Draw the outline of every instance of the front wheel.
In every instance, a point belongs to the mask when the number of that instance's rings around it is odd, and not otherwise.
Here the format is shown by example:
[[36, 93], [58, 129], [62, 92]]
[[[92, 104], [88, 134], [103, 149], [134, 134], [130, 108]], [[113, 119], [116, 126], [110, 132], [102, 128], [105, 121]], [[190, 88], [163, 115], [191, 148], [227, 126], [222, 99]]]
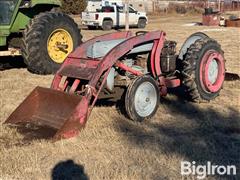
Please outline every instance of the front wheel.
[[142, 76], [144, 77], [139, 77], [134, 80], [133, 81], [129, 86], [126, 93], [125, 100], [125, 105], [126, 111], [128, 115], [132, 120], [137, 121], [142, 121], [146, 119], [153, 117], [156, 112], [158, 108], [159, 104], [160, 95], [158, 86], [156, 82], [152, 77], [148, 76]]
[[220, 45], [214, 40], [209, 38], [205, 38], [196, 41], [195, 43], [191, 45], [187, 52], [183, 61], [182, 62], [182, 82], [186, 89], [187, 94], [189, 95], [191, 100], [199, 102], [203, 100], [207, 100], [208, 101], [212, 100], [218, 96], [222, 88], [225, 77], [225, 63], [224, 54], [222, 50]]

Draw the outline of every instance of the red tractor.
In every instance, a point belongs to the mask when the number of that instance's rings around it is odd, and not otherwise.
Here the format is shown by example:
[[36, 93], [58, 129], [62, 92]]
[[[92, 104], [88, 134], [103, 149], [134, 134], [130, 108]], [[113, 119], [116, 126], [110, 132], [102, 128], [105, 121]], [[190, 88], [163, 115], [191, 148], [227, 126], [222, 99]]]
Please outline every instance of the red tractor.
[[50, 89], [46, 88], [37, 87], [10, 116], [5, 123], [22, 124], [33, 124], [39, 127], [46, 126], [52, 129], [54, 138], [57, 139], [69, 138], [77, 135], [80, 129], [84, 127], [98, 98], [108, 98], [115, 97], [119, 89], [125, 90], [125, 109], [130, 119], [140, 121], [151, 118], [156, 112], [159, 106], [160, 96], [166, 96], [169, 88], [173, 88], [183, 86], [191, 99], [198, 102], [204, 100], [208, 101], [212, 100], [218, 96], [222, 88], [225, 76], [225, 63], [224, 54], [219, 44], [214, 40], [202, 33], [196, 33], [190, 36], [183, 45], [178, 55], [176, 53], [176, 41], [167, 41], [165, 32], [159, 31], [152, 32], [139, 32], [134, 35], [130, 32], [119, 32], [108, 34], [91, 39], [82, 44], [72, 53], [68, 56], [54, 78]]

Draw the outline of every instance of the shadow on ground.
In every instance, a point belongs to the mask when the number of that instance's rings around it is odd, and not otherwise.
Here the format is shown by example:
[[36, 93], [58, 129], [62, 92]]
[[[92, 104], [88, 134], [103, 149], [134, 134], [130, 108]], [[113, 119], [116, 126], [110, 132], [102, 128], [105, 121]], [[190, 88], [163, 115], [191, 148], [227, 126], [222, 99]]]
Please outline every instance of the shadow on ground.
[[26, 68], [26, 66], [22, 57], [18, 56], [19, 57], [0, 57], [0, 71], [11, 69], [15, 69]]
[[238, 74], [232, 73], [227, 72], [225, 76], [225, 81], [237, 81], [238, 80], [239, 81], [240, 80], [240, 76]]
[[72, 160], [66, 160], [68, 161], [64, 161], [60, 162], [57, 164], [55, 166], [52, 170], [52, 180], [89, 180], [89, 179], [88, 175], [84, 172], [84, 167], [81, 165], [77, 164]]
[[[206, 165], [208, 161], [216, 165], [234, 165], [238, 168], [240, 167], [240, 114], [237, 110], [230, 107], [221, 107], [230, 112], [226, 116], [212, 108], [204, 109], [197, 104], [186, 102], [183, 99], [171, 100], [164, 98], [161, 106], [166, 106], [169, 113], [176, 117], [173, 118], [180, 122], [167, 124], [151, 121], [141, 123], [137, 123], [122, 119], [117, 121], [116, 129], [126, 136], [126, 139], [136, 146], [144, 148], [156, 149], [156, 145], [158, 150], [171, 156], [171, 154], [180, 157], [189, 162], [196, 161], [197, 164]], [[212, 178], [216, 179], [240, 179], [240, 169], [237, 170], [237, 176], [223, 176], [217, 175]], [[157, 174], [153, 176], [161, 178], [161, 174]], [[179, 164], [179, 172], [178, 176], [180, 177], [180, 161]]]

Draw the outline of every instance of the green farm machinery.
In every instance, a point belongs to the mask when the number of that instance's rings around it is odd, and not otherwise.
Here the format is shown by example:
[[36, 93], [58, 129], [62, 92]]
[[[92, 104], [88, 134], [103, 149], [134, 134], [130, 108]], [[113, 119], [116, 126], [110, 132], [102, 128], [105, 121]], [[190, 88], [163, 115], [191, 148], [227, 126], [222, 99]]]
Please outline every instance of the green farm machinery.
[[0, 56], [22, 56], [26, 65], [27, 65], [29, 71], [39, 74], [51, 74], [57, 71], [65, 59], [81, 42], [82, 37], [78, 26], [71, 17], [65, 14], [60, 11], [61, 4], [61, 0], [0, 0]]

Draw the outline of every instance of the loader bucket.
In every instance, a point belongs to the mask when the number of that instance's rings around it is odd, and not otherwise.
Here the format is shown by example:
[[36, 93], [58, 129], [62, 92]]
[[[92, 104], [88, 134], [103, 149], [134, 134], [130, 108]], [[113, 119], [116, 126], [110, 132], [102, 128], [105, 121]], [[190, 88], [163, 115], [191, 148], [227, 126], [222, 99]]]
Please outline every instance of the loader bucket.
[[[46, 131], [53, 130], [49, 135], [53, 137], [46, 137], [49, 138], [59, 139], [64, 138], [68, 138], [68, 137], [64, 137], [64, 133], [68, 132], [69, 137], [75, 135], [82, 125], [76, 115], [77, 111], [79, 114], [79, 107], [81, 108], [81, 102], [80, 104], [82, 98], [74, 95], [67, 94], [63, 92], [51, 89], [39, 87], [36, 87], [30, 94], [16, 109], [8, 118], [5, 123], [10, 124], [16, 124], [17, 127], [25, 128], [25, 130], [31, 127], [35, 129], [41, 129], [41, 133], [49, 133]], [[83, 113], [87, 116], [87, 111], [88, 103], [85, 101]]]

